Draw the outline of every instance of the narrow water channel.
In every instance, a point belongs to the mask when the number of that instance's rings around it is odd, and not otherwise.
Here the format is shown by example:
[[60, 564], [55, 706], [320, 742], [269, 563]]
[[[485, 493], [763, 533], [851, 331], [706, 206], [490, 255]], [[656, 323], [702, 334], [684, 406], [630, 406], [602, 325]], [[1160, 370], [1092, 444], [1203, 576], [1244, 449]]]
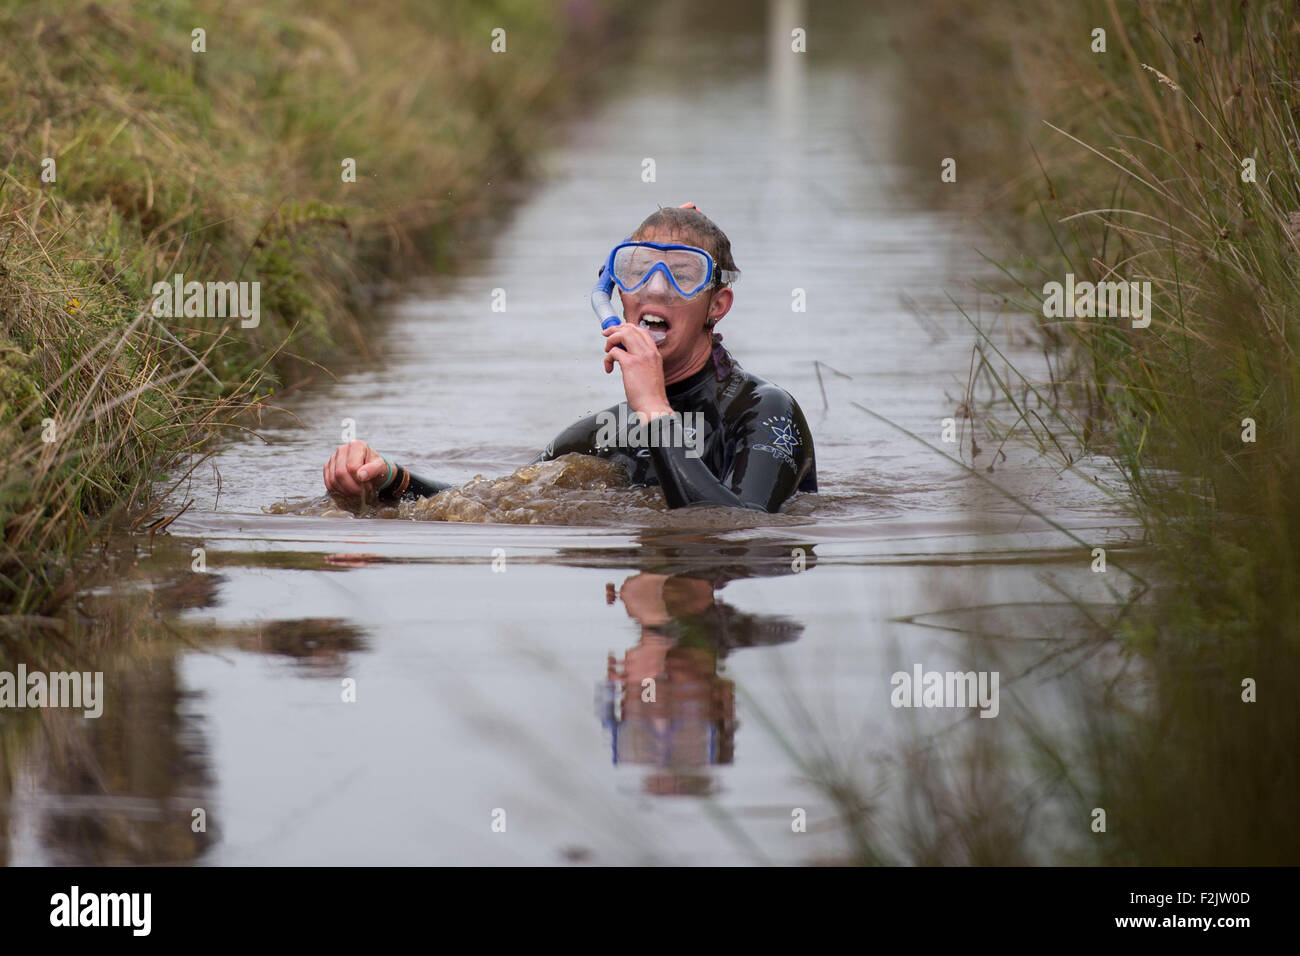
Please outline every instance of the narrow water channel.
[[[367, 319], [375, 357], [285, 397], [287, 411], [201, 465], [177, 496], [196, 500], [185, 516], [84, 597], [119, 609], [120, 638], [107, 650], [105, 715], [95, 722], [48, 715], [43, 732], [24, 736], [5, 816], [8, 863], [397, 864], [468, 863], [806, 863], [864, 857], [923, 863], [910, 848], [937, 843], [907, 809], [915, 792], [964, 794], [963, 807], [1025, 812], [1016, 857], [1057, 863], [1076, 851], [1048, 794], [1033, 796], [1034, 776], [1012, 756], [1020, 728], [1060, 729], [1076, 718], [1060, 683], [1113, 668], [1106, 654], [1089, 654], [1085, 602], [1109, 600], [1084, 548], [916, 441], [853, 407], [857, 402], [935, 444], [965, 396], [974, 334], [947, 296], [973, 301], [969, 279], [980, 267], [962, 221], [909, 199], [908, 177], [938, 176], [897, 158], [896, 65], [868, 23], [838, 42], [839, 55], [782, 55], [799, 3], [773, 3], [755, 22], [696, 32], [665, 16], [630, 60], [603, 75], [598, 103], [542, 160], [544, 173], [478, 256]], [[728, 232], [743, 276], [720, 332], [740, 364], [793, 393], [813, 428], [821, 490], [774, 516], [665, 512], [650, 495], [613, 488], [551, 489], [530, 524], [351, 515], [324, 499], [320, 471], [350, 419], [359, 437], [422, 474], [453, 482], [511, 474], [571, 421], [620, 400], [621, 385], [601, 368], [601, 337], [584, 299], [601, 258], [656, 206], [693, 201]], [[1012, 457], [991, 476], [1090, 543], [1127, 539], [1105, 500], [1009, 448]], [[999, 715], [893, 707], [890, 675], [923, 669], [1000, 672]], [[872, 831], [847, 821], [869, 804]]]

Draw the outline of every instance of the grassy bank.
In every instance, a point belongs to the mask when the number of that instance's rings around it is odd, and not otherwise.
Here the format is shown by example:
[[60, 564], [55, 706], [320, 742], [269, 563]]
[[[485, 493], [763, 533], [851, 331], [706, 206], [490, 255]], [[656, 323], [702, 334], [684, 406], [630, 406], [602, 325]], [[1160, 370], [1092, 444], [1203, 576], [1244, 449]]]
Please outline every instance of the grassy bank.
[[[207, 440], [247, 408], [310, 372], [309, 362], [341, 349], [365, 351], [365, 329], [355, 320], [355, 292], [366, 279], [445, 264], [465, 231], [507, 198], [559, 108], [580, 89], [588, 56], [618, 5], [455, 0], [434, 4], [398, 0], [365, 9], [338, 1], [123, 3], [0, 3], [0, 138], [4, 176], [0, 183], [0, 488], [0, 609], [31, 614], [49, 610], [70, 592], [69, 564], [102, 521], [118, 515], [138, 517], [151, 483], [177, 455]], [[258, 282], [260, 321], [236, 317], [157, 317], [150, 305], [154, 283], [178, 273], [188, 282]]]
[[[980, 445], [996, 447], [1010, 432], [1031, 443], [1056, 464], [1090, 478], [1089, 461], [1109, 457], [1123, 476], [1123, 493], [1158, 553], [1157, 589], [1126, 611], [1109, 637], [1134, 664], [1123, 684], [1082, 694], [1087, 739], [1050, 742], [1051, 760], [1083, 814], [1100, 805], [1121, 823], [1095, 845], [1098, 860], [1126, 863], [1294, 863], [1300, 855], [1300, 829], [1293, 824], [1300, 708], [1291, 691], [1300, 675], [1300, 612], [1295, 584], [1300, 571], [1300, 436], [1295, 415], [1300, 395], [1300, 281], [1300, 32], [1292, 2], [1213, 3], [1045, 2], [929, 5], [914, 10], [912, 28], [929, 32], [943, 48], [947, 75], [917, 77], [917, 104], [944, 91], [965, 122], [916, 122], [910, 149], [958, 158], [958, 185], [934, 183], [933, 195], [959, 201], [1009, 244], [986, 243], [1007, 276], [1005, 308], [1036, 328], [1050, 374], [1013, 369], [992, 338], [981, 339], [978, 361], [997, 398], [977, 420]], [[1149, 328], [1112, 316], [1045, 317], [1046, 282], [1063, 282], [1068, 272], [1079, 282], [1150, 282], [1153, 310]]]

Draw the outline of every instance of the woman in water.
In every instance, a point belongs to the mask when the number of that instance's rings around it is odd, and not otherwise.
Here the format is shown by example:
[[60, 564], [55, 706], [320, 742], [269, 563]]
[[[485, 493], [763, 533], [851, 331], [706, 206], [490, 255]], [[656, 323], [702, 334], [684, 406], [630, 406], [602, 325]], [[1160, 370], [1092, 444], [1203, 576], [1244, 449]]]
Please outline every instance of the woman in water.
[[[620, 293], [625, 321], [604, 330], [604, 371], [620, 366], [626, 401], [578, 421], [559, 434], [533, 461], [546, 461], [577, 451], [622, 463], [632, 486], [660, 486], [670, 509], [703, 503], [776, 512], [793, 493], [817, 491], [813, 439], [797, 402], [782, 389], [742, 369], [728, 353], [714, 327], [729, 312], [735, 296], [730, 286], [739, 277], [727, 236], [692, 204], [657, 210], [609, 254], [606, 266]], [[338, 447], [323, 469], [324, 484], [331, 494], [349, 498], [372, 492], [381, 500], [425, 498], [453, 486], [418, 476], [358, 440]]]

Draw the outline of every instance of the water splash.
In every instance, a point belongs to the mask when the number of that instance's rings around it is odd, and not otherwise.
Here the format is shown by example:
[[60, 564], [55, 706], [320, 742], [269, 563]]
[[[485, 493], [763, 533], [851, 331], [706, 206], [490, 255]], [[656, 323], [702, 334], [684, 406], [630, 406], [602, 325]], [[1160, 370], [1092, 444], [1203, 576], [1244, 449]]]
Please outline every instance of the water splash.
[[808, 523], [814, 497], [797, 496], [780, 515], [712, 505], [669, 510], [658, 487], [630, 487], [622, 466], [593, 456], [571, 453], [549, 461], [522, 466], [507, 476], [491, 478], [478, 475], [460, 487], [448, 489], [432, 497], [392, 504], [348, 502], [326, 496], [278, 502], [263, 509], [270, 514], [296, 514], [326, 517], [398, 518], [421, 521], [579, 526], [630, 526], [664, 528], [732, 529]]
[[629, 489], [624, 468], [614, 463], [588, 455], [568, 454], [557, 459], [523, 466], [508, 476], [490, 479], [479, 475], [460, 487], [446, 490], [432, 497], [401, 505], [400, 516], [421, 520], [523, 524], [576, 524], [617, 509], [624, 521], [635, 511], [661, 513], [667, 510], [657, 489]]

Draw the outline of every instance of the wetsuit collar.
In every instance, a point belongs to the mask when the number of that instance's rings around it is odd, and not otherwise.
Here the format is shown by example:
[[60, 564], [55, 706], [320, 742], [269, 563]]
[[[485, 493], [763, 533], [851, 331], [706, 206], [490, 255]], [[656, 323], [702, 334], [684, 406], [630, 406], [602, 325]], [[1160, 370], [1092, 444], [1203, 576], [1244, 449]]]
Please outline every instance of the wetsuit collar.
[[712, 378], [713, 364], [710, 360], [700, 370], [686, 378], [665, 386], [666, 395], [671, 400], [694, 390]]

